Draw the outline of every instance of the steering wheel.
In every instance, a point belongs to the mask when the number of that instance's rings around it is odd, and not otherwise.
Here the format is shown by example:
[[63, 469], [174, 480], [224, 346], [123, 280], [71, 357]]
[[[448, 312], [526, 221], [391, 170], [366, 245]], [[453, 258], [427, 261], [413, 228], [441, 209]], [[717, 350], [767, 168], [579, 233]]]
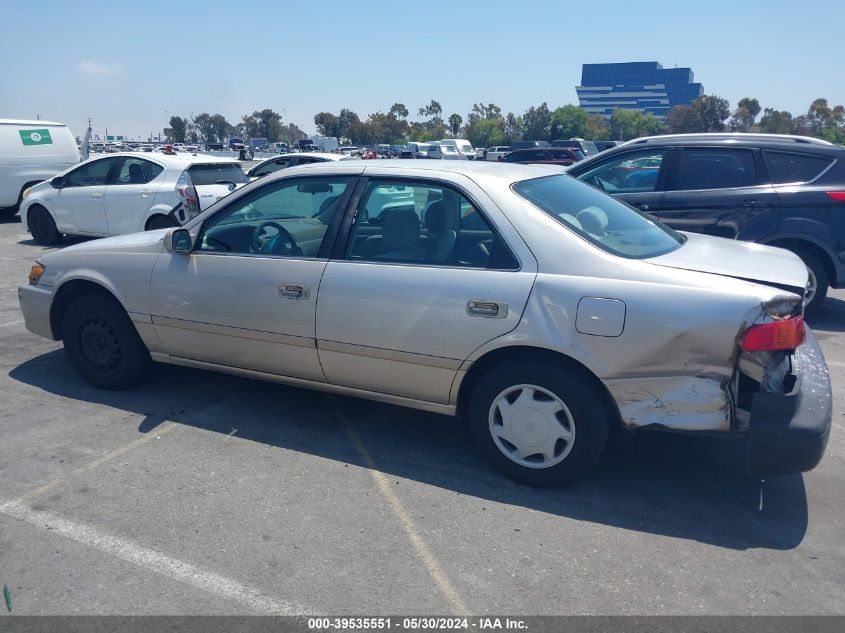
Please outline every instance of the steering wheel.
[[[253, 233], [252, 240], [252, 248], [253, 252], [258, 253], [282, 255], [301, 255], [302, 251], [296, 242], [294, 237], [288, 230], [278, 223], [274, 221], [265, 221], [258, 225]], [[273, 236], [269, 236], [264, 233], [267, 228], [276, 228], [277, 234]]]

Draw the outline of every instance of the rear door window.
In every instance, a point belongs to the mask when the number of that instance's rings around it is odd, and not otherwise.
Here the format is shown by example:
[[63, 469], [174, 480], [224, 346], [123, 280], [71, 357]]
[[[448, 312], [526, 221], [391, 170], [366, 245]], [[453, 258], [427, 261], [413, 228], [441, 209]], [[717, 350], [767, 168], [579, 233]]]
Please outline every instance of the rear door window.
[[279, 158], [268, 162], [253, 170], [250, 174], [253, 177], [260, 177], [291, 166], [295, 164], [295, 158], [289, 157], [284, 158]]
[[759, 183], [752, 151], [743, 149], [703, 148], [685, 148], [682, 154], [674, 189], [679, 190], [703, 190], [733, 188], [753, 186]]
[[194, 186], [217, 184], [226, 184], [230, 182], [237, 184], [249, 182], [249, 179], [238, 163], [213, 163], [209, 164], [196, 164], [189, 167], [188, 172]]
[[148, 160], [132, 157], [130, 158], [125, 158], [115, 181], [113, 184], [147, 184], [156, 178], [165, 169], [161, 166]]
[[763, 151], [772, 184], [781, 184], [810, 182], [816, 178], [830, 166], [833, 160], [825, 157], [774, 151]]

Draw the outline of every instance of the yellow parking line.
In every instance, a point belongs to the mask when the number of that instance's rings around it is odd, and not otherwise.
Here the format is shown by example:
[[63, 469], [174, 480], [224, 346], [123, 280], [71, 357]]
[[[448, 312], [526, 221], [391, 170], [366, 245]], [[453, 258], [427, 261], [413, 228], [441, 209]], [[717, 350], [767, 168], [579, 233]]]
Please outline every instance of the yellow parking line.
[[337, 414], [343, 422], [347, 434], [350, 438], [357, 452], [364, 462], [379, 491], [386, 500], [390, 508], [399, 519], [406, 534], [422, 560], [428, 572], [446, 597], [458, 615], [469, 615], [469, 611], [461, 599], [455, 588], [420, 535], [412, 519], [391, 487], [388, 479], [378, 467], [372, 456], [346, 416], [341, 412], [338, 406], [334, 403]]
[[123, 455], [134, 449], [175, 429], [178, 425], [171, 422], [165, 422], [165, 423], [150, 431], [145, 435], [107, 453], [101, 457], [86, 465], [54, 479], [21, 495], [18, 500], [22, 500], [40, 495], [58, 485], [70, 477], [88, 472], [98, 467], [103, 464]]

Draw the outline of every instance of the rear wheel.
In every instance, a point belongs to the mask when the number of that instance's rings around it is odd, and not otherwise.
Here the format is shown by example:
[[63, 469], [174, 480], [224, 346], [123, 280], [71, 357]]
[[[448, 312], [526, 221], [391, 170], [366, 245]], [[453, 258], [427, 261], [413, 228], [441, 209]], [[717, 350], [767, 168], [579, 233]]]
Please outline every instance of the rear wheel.
[[39, 205], [34, 205], [29, 211], [27, 215], [28, 219], [28, 227], [36, 243], [43, 245], [54, 245], [60, 241], [62, 236], [58, 230], [54, 221], [50, 213], [43, 207]]
[[89, 382], [100, 388], [112, 390], [124, 389], [142, 381], [152, 364], [150, 354], [125, 311], [112, 297], [101, 294], [88, 294], [74, 301], [68, 308], [62, 320], [62, 334], [65, 350], [74, 368]]
[[152, 230], [168, 228], [172, 228], [179, 225], [169, 217], [164, 215], [153, 215], [147, 222], [145, 230]]
[[584, 474], [601, 455], [607, 441], [610, 417], [604, 396], [595, 384], [580, 370], [571, 366], [529, 361], [518, 361], [496, 366], [481, 377], [472, 394], [469, 407], [469, 421], [477, 445], [486, 458], [512, 479], [529, 485], [542, 486], [558, 485]]
[[809, 313], [817, 311], [824, 302], [829, 288], [829, 279], [827, 271], [824, 265], [813, 253], [797, 249], [793, 252], [800, 257], [808, 268], [809, 278], [807, 290], [805, 298], [805, 311]]

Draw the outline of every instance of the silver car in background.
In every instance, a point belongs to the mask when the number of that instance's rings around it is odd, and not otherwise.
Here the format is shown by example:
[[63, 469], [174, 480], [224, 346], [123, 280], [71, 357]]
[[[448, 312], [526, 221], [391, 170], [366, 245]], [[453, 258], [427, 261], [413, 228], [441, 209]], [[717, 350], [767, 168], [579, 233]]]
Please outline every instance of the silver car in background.
[[582, 474], [600, 457], [610, 436], [650, 427], [732, 438], [746, 442], [749, 468], [758, 473], [811, 470], [823, 456], [831, 421], [831, 391], [826, 365], [814, 336], [804, 325], [802, 296], [809, 277], [800, 259], [786, 250], [673, 231], [551, 166], [445, 161], [336, 162], [286, 169], [248, 184], [181, 227], [78, 244], [40, 258], [18, 296], [29, 331], [63, 342], [73, 366], [90, 382], [107, 390], [129, 387], [144, 378], [154, 361], [215, 370], [391, 403], [466, 418], [482, 453], [509, 477], [533, 485], [557, 484]]

